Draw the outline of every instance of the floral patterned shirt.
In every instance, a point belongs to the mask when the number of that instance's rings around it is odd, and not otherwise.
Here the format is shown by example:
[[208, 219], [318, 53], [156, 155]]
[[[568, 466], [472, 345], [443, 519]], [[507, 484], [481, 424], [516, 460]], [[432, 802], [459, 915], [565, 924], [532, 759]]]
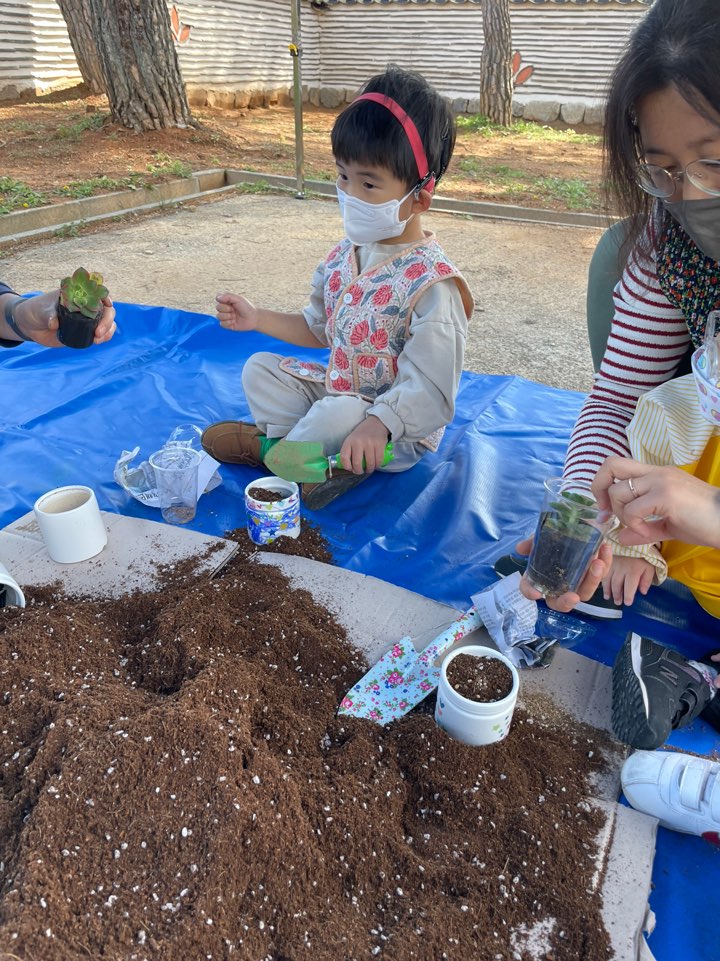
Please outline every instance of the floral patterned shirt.
[[[393, 441], [421, 442], [433, 432], [449, 423], [454, 416], [455, 400], [463, 365], [467, 325], [473, 302], [463, 280], [450, 276], [431, 285], [415, 300], [409, 321], [408, 335], [389, 386], [375, 398], [368, 411], [385, 423]], [[327, 261], [323, 261], [313, 275], [310, 301], [304, 312], [306, 322], [316, 338], [330, 346], [325, 295]], [[355, 248], [358, 271], [364, 273], [405, 250], [409, 244], [392, 245], [376, 243]], [[432, 235], [426, 234], [427, 240], [433, 240]]]

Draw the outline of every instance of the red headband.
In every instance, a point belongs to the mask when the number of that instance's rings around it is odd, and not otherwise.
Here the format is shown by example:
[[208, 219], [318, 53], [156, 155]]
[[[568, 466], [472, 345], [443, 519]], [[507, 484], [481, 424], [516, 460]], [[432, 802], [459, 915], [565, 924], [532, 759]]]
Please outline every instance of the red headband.
[[415, 123], [407, 113], [396, 101], [384, 94], [370, 92], [362, 94], [355, 99], [355, 103], [366, 100], [375, 102], [387, 108], [399, 122], [405, 131], [415, 159], [422, 187], [432, 193], [435, 186], [435, 173], [430, 171], [428, 162], [423, 144]]

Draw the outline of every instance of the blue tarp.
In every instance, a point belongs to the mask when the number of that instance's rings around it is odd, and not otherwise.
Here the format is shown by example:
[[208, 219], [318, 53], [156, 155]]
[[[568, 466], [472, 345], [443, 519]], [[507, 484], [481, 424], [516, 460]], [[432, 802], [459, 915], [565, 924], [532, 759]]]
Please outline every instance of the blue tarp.
[[[244, 362], [257, 349], [287, 352], [289, 347], [261, 335], [228, 333], [209, 316], [161, 308], [118, 304], [118, 333], [109, 345], [84, 351], [42, 349], [30, 344], [0, 352], [2, 403], [0, 410], [0, 527], [29, 511], [38, 495], [56, 486], [82, 482], [94, 488], [102, 509], [159, 520], [159, 513], [138, 503], [113, 482], [112, 469], [121, 451], [140, 445], [142, 460], [159, 447], [178, 424], [190, 422], [202, 427], [218, 419], [249, 419], [239, 377]], [[320, 526], [340, 566], [375, 576], [465, 610], [471, 594], [493, 581], [492, 563], [533, 528], [544, 476], [560, 471], [568, 437], [583, 400], [579, 393], [558, 390], [518, 378], [463, 374], [455, 418], [438, 451], [404, 474], [376, 474], [311, 519]], [[720, 852], [700, 840], [660, 829], [651, 902], [659, 922], [648, 942], [658, 961], [720, 961], [714, 901], [720, 886]], [[702, 611], [683, 587], [671, 582], [640, 599], [618, 622], [583, 621], [584, 633], [575, 650], [610, 664], [628, 630], [634, 629], [694, 656], [718, 646], [718, 622]], [[223, 485], [201, 499], [192, 528], [217, 535], [244, 525], [243, 488], [257, 474], [248, 468], [224, 466]], [[675, 746], [703, 754], [720, 750], [720, 737], [700, 720], [670, 739]], [[293, 350], [294, 354], [309, 357], [319, 352]]]

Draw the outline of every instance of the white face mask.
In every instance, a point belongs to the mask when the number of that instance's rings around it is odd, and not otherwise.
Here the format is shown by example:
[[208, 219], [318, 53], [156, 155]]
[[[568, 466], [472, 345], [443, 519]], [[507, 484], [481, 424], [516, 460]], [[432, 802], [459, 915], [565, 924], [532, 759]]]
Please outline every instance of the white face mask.
[[403, 232], [412, 215], [403, 221], [399, 219], [399, 210], [401, 205], [417, 188], [413, 188], [400, 200], [395, 199], [379, 204], [374, 204], [350, 196], [338, 186], [336, 186], [338, 201], [344, 223], [345, 235], [354, 244], [363, 245], [397, 237]]

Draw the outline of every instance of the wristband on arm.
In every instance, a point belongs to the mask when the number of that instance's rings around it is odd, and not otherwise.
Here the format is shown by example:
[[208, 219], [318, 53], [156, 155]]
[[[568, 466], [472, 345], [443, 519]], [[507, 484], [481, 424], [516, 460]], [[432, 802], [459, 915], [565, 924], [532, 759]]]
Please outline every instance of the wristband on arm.
[[23, 341], [28, 341], [32, 338], [25, 336], [18, 326], [14, 316], [15, 309], [20, 302], [25, 300], [26, 298], [17, 295], [14, 299], [11, 299], [6, 302], [4, 312], [5, 320], [9, 328]]

